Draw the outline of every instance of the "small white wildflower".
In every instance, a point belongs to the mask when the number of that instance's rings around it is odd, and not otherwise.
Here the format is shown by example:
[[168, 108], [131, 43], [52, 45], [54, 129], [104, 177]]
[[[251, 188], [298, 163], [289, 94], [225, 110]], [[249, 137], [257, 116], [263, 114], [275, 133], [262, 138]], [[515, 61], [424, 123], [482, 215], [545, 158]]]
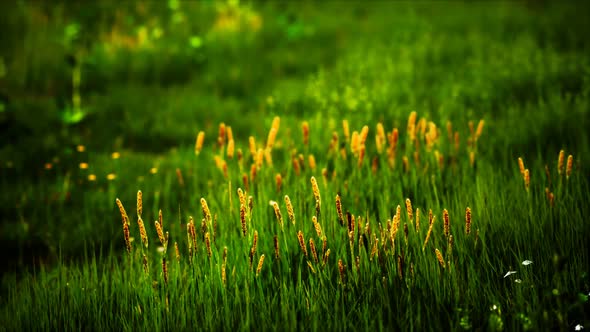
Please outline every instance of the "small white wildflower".
[[522, 265], [526, 266], [531, 264], [534, 263], [530, 260], [524, 260], [522, 263]]
[[520, 279], [515, 279], [514, 282], [518, 283], [522, 283], [522, 280]]
[[157, 249], [157, 250], [159, 253], [163, 253], [165, 250], [166, 249], [162, 246], [159, 246]]
[[577, 324], [575, 327], [575, 331], [580, 331], [585, 328], [580, 324]]
[[518, 272], [516, 271], [509, 271], [504, 275], [504, 279], [505, 278], [513, 274], [515, 274]]
[[490, 311], [494, 311], [498, 308], [497, 307], [495, 304], [490, 307]]

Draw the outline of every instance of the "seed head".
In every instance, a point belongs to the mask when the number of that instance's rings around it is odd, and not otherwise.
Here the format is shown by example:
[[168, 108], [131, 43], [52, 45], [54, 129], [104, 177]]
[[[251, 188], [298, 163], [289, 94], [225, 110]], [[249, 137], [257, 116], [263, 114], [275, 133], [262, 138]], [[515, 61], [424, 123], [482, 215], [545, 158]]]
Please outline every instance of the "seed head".
[[304, 145], [307, 146], [309, 142], [309, 125], [307, 121], [304, 121], [302, 124], [303, 142]]
[[286, 206], [289, 220], [290, 220], [293, 225], [295, 224], [295, 220], [294, 209], [290, 199], [288, 195], [285, 195], [284, 199], [285, 201]]
[[137, 211], [138, 217], [140, 217], [142, 213], [142, 192], [139, 190], [137, 193]]
[[205, 241], [207, 252], [208, 257], [211, 258], [212, 254], [210, 239], [210, 236], [209, 232], [206, 232], [205, 235]]
[[124, 223], [123, 226], [124, 238], [127, 251], [130, 255], [132, 249], [130, 236], [129, 229], [129, 225], [128, 223]]
[[277, 259], [277, 261], [280, 257], [279, 244], [277, 235], [274, 235], [273, 241], [274, 243], [275, 259]]
[[230, 159], [232, 159], [234, 155], [235, 147], [235, 143], [233, 139], [231, 139], [228, 141], [227, 152], [227, 157]]
[[337, 194], [336, 197], [336, 207], [338, 219], [340, 223], [340, 224], [344, 224], [344, 219], [342, 209], [341, 198], [339, 194]]
[[207, 222], [210, 222], [211, 220], [211, 214], [207, 203], [205, 199], [201, 197], [200, 201], [202, 209], [203, 215]]
[[348, 120], [343, 120], [342, 123], [343, 128], [343, 132], [346, 142], [348, 142], [350, 137], [350, 133]]
[[339, 259], [338, 262], [338, 266], [340, 278], [341, 283], [344, 285], [345, 283], [345, 267], [341, 259]]
[[303, 252], [305, 257], [309, 256], [308, 255], [306, 247], [306, 242], [305, 244], [304, 236], [301, 230], [299, 230], [297, 235], [299, 244]]
[[162, 246], [166, 248], [166, 239], [165, 239], [162, 227], [159, 221], [155, 221], [155, 225], [158, 237]]
[[444, 233], [445, 237], [448, 237], [450, 233], [450, 229], [449, 214], [446, 208], [445, 210], [444, 208], [443, 213], [444, 229]]
[[561, 149], [558, 158], [558, 164], [557, 166], [558, 170], [558, 174], [561, 176], [563, 173], [564, 169], [565, 155], [565, 151]]
[[195, 144], [195, 154], [198, 155], [199, 155], [202, 150], [203, 146], [204, 140], [205, 135], [203, 131], [200, 131], [197, 136]]
[[271, 201], [270, 203], [274, 210], [275, 215], [279, 224], [280, 228], [283, 229], [283, 220], [278, 203], [274, 201]]
[[446, 266], [443, 256], [439, 250], [439, 249], [435, 249], [435, 253], [438, 261], [440, 265], [444, 270]]
[[566, 174], [566, 179], [569, 179], [570, 176], [572, 171], [573, 165], [573, 156], [571, 155], [569, 155], [567, 159]]
[[264, 261], [265, 256], [266, 255], [262, 254], [259, 259], [258, 265], [256, 271], [256, 276], [258, 277], [262, 269]]
[[470, 234], [471, 228], [471, 210], [468, 206], [466, 209], [465, 222], [465, 232], [468, 236]]
[[148, 248], [148, 238], [147, 233], [145, 228], [144, 223], [140, 216], [138, 216], [138, 227], [139, 229], [142, 242], [143, 245], [147, 248]]
[[405, 202], [406, 206], [407, 213], [408, 217], [408, 219], [411, 223], [413, 220], [413, 210], [411, 202], [409, 198], [407, 198]]
[[116, 203], [119, 209], [120, 213], [122, 217], [122, 223], [125, 224], [129, 224], [129, 219], [127, 214], [120, 200], [117, 197], [116, 202]]
[[315, 244], [312, 238], [310, 238], [309, 241], [310, 248], [312, 255], [312, 257], [315, 263], [318, 263], [318, 257], [316, 249]]
[[246, 208], [244, 204], [240, 204], [240, 218], [242, 229], [243, 236], [246, 236], [247, 234], [246, 212]]
[[168, 283], [168, 268], [167, 264], [166, 257], [163, 257], [162, 260], [162, 269], [164, 281], [167, 286]]
[[315, 177], [312, 176], [311, 179], [312, 189], [315, 200], [321, 203], [321, 199], [320, 194], [319, 187], [315, 178]]
[[524, 164], [523, 159], [519, 157], [518, 160], [518, 162], [519, 170], [522, 176], [524, 176], [525, 167]]

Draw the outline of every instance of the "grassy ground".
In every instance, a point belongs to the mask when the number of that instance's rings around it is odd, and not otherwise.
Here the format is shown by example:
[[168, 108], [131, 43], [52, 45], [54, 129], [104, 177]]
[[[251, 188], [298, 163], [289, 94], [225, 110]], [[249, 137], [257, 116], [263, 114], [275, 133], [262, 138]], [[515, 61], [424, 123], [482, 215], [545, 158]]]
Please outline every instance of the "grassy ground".
[[[345, 3], [240, 3], [167, 1], [130, 3], [117, 7], [114, 3], [43, 5], [39, 3], [2, 4], [2, 29], [7, 36], [0, 50], [0, 191], [2, 270], [0, 324], [4, 330], [52, 329], [71, 330], [92, 326], [101, 330], [174, 329], [263, 329], [496, 330], [574, 330], [577, 325], [590, 327], [588, 222], [590, 193], [588, 180], [590, 76], [589, 45], [583, 34], [590, 21], [577, 4], [507, 3]], [[143, 247], [136, 204], [137, 190], [143, 192], [141, 216], [149, 245]], [[159, 238], [155, 222], [162, 210], [163, 239]], [[116, 204], [118, 197], [128, 213], [128, 224]], [[285, 196], [289, 196], [295, 219], [291, 220]], [[312, 176], [317, 181], [319, 196], [313, 191]], [[282, 221], [277, 215], [271, 202], [277, 202]], [[195, 142], [202, 131], [203, 147]], [[246, 194], [241, 205], [238, 187]], [[467, 207], [472, 219], [467, 227]]]

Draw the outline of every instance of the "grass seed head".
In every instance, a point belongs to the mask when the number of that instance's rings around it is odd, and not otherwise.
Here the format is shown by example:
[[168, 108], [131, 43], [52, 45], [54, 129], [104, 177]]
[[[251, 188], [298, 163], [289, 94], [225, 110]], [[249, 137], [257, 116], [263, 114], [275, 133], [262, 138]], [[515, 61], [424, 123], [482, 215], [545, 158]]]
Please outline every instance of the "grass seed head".
[[159, 239], [162, 246], [166, 247], [166, 239], [165, 239], [162, 227], [159, 221], [156, 220], [155, 223], [156, 231]]
[[314, 171], [315, 170], [317, 166], [315, 158], [313, 154], [309, 154], [308, 157], [308, 161], [310, 170]]
[[330, 255], [330, 249], [328, 249], [325, 253], [323, 257], [322, 267], [323, 265], [324, 267], [327, 263]]
[[529, 191], [530, 181], [530, 174], [529, 169], [525, 169], [523, 179], [524, 177], [524, 182], [525, 188], [527, 192]]
[[342, 261], [342, 259], [339, 259], [338, 262], [338, 266], [340, 278], [341, 284], [345, 285], [345, 267]]
[[413, 210], [411, 202], [409, 198], [407, 198], [405, 202], [407, 214], [408, 215], [408, 219], [411, 223], [413, 220]]
[[237, 191], [239, 199], [240, 204], [246, 206], [246, 197], [242, 189], [240, 188], [238, 188]]
[[277, 129], [273, 127], [274, 128], [271, 128], [268, 135], [266, 148], [270, 150], [274, 145], [276, 138], [277, 133]]
[[140, 189], [137, 193], [137, 211], [138, 217], [141, 217], [142, 213], [142, 193]]
[[175, 250], [175, 254], [177, 262], [180, 262], [180, 254], [179, 247], [177, 242], [174, 243]]
[[308, 255], [306, 247], [306, 242], [305, 244], [304, 236], [301, 230], [299, 230], [297, 234], [298, 240], [300, 247], [303, 252], [305, 257], [309, 256]]
[[450, 233], [450, 227], [449, 214], [446, 208], [445, 210], [444, 208], [443, 213], [444, 231], [445, 238], [446, 237], [448, 237]]
[[573, 165], [573, 156], [571, 155], [569, 155], [567, 159], [566, 172], [566, 179], [569, 179], [570, 176], [572, 171]]
[[244, 204], [240, 204], [240, 218], [242, 230], [242, 235], [245, 236], [247, 235], [247, 231], [246, 212], [246, 208]]
[[444, 270], [446, 266], [443, 256], [439, 250], [439, 249], [435, 249], [435, 253], [438, 261], [440, 265]]
[[295, 225], [295, 220], [294, 209], [290, 199], [288, 195], [285, 195], [284, 199], [285, 201], [286, 206], [289, 220], [290, 220], [293, 225]]
[[274, 212], [278, 222], [281, 229], [282, 231], [283, 227], [283, 220], [278, 203], [274, 201], [271, 201], [270, 203], [274, 210]]
[[163, 218], [162, 211], [160, 208], [158, 215], [158, 220], [160, 224], [160, 226], [163, 228], [164, 227], [163, 222]]
[[315, 263], [318, 263], [318, 257], [316, 249], [315, 244], [312, 238], [310, 238], [309, 241], [310, 249], [312, 256], [313, 259]]
[[265, 257], [265, 256], [266, 255], [262, 254], [259, 259], [259, 260], [256, 271], [256, 276], [258, 277], [262, 269]]
[[349, 124], [348, 120], [343, 120], [342, 123], [343, 129], [343, 133], [346, 141], [347, 143], [350, 139], [350, 133]]
[[129, 224], [129, 219], [127, 214], [120, 200], [117, 197], [116, 202], [116, 203], [119, 209], [122, 219], [122, 223], [125, 224]]
[[315, 200], [321, 203], [321, 200], [319, 188], [318, 184], [315, 178], [315, 177], [312, 176], [310, 182], [311, 180], [313, 194]]
[[358, 149], [360, 144], [359, 142], [360, 140], [359, 135], [357, 131], [353, 131], [350, 145], [351, 151], [351, 152], [353, 155], [357, 155]]
[[162, 260], [162, 270], [164, 281], [167, 286], [169, 278], [168, 272], [168, 268], [167, 264], [166, 257], [163, 257]]
[[206, 232], [205, 235], [205, 243], [207, 251], [207, 254], [210, 259], [212, 255], [212, 252], [210, 240], [210, 236], [209, 232]]
[[466, 209], [465, 220], [465, 232], [468, 236], [470, 234], [471, 230], [471, 210], [468, 206]]
[[138, 216], [138, 227], [139, 229], [142, 242], [142, 244], [146, 247], [144, 248], [148, 248], [148, 238], [144, 223], [140, 216]]
[[525, 176], [524, 175], [525, 168], [523, 160], [520, 156], [518, 159], [518, 163], [519, 169], [521, 176]]
[[318, 238], [322, 238], [322, 230], [321, 226], [317, 220], [317, 218], [316, 216], [312, 216], [312, 222], [315, 230], [318, 237]]
[[483, 131], [484, 124], [484, 120], [482, 119], [481, 119], [478, 124], [475, 134], [475, 141], [477, 141], [481, 135]]
[[124, 237], [126, 248], [128, 253], [131, 254], [132, 248], [131, 242], [129, 229], [129, 225], [128, 223], [124, 223], [123, 225], [123, 229]]
[[365, 145], [366, 141], [369, 132], [369, 128], [366, 124], [361, 130], [360, 134], [359, 135], [359, 140], [360, 145]]
[[306, 147], [309, 143], [309, 125], [307, 121], [304, 121], [302, 124], [303, 143]]
[[251, 251], [254, 255], [255, 254], [257, 250], [258, 237], [258, 233], [255, 229], [253, 237], [253, 241], [251, 249]]
[[149, 265], [147, 256], [144, 254], [143, 255], [142, 264], [143, 266], [144, 272], [147, 276], [149, 273]]
[[274, 235], [273, 239], [274, 245], [275, 259], [280, 259], [280, 253], [278, 237], [277, 235]]
[[419, 232], [420, 226], [420, 209], [418, 208], [416, 208], [415, 215], [415, 228], [416, 232]]
[[203, 131], [199, 131], [199, 132], [196, 139], [195, 146], [195, 154], [198, 155], [199, 155], [202, 150], [203, 146], [204, 140], [205, 135]]
[[228, 141], [227, 150], [227, 157], [230, 159], [232, 159], [234, 155], [235, 149], [235, 143], [233, 139], [231, 139]]
[[423, 246], [423, 251], [424, 251], [427, 244], [431, 236], [433, 228], [435, 217], [432, 217], [429, 227], [429, 228], [427, 232]]
[[563, 174], [564, 170], [565, 155], [565, 151], [564, 150], [560, 150], [558, 158], [558, 162], [557, 166], [558, 170], [558, 174], [561, 176]]
[[277, 192], [280, 192], [282, 187], [282, 183], [283, 183], [282, 177], [280, 173], [277, 173], [275, 177], [276, 187], [277, 188]]
[[341, 198], [339, 194], [337, 194], [336, 197], [336, 212], [337, 210], [338, 221], [341, 223], [339, 224], [344, 224], [344, 220], [342, 208]]
[[254, 137], [253, 136], [249, 136], [249, 148], [252, 159], [255, 159], [257, 152], [256, 142]]
[[219, 124], [218, 141], [218, 145], [220, 148], [224, 146], [226, 137], [226, 126], [223, 122]]
[[211, 214], [207, 203], [205, 199], [201, 197], [200, 201], [202, 209], [203, 215], [206, 221], [209, 222], [211, 221]]

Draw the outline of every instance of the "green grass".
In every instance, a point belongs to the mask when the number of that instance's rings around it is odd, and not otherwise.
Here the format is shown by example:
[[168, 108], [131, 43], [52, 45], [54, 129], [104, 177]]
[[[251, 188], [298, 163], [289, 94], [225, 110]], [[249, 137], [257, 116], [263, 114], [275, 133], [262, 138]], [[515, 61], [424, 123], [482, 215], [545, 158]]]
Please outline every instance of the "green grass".
[[[590, 184], [588, 180], [590, 76], [589, 44], [582, 33], [590, 21], [577, 4], [481, 3], [375, 3], [370, 6], [360, 3], [263, 3], [179, 2], [139, 2], [120, 7], [108, 2], [82, 8], [74, 3], [45, 7], [36, 3], [3, 4], [1, 29], [8, 35], [0, 51], [0, 122], [3, 140], [0, 146], [0, 249], [4, 254], [0, 292], [0, 330], [142, 330], [201, 329], [214, 330], [335, 330], [356, 329], [401, 330], [573, 330], [577, 324], [590, 327], [589, 223]], [[249, 135], [263, 148], [274, 116], [281, 118], [271, 164], [264, 161], [252, 180]], [[437, 125], [440, 137], [430, 149], [421, 133], [418, 146], [408, 138], [408, 117], [412, 111]], [[400, 134], [393, 168], [385, 151], [379, 153], [374, 139], [380, 122], [388, 133], [397, 128]], [[343, 133], [342, 120], [349, 120], [351, 134], [369, 126], [365, 156], [360, 165]], [[217, 143], [219, 122], [230, 126], [243, 159], [229, 158]], [[322, 238], [317, 235], [311, 219], [317, 213], [310, 178], [316, 177], [321, 195], [319, 222], [331, 253], [323, 265]], [[143, 191], [143, 218], [149, 238], [149, 248], [142, 248], [135, 210], [136, 190]], [[355, 227], [351, 251], [348, 225], [339, 223], [334, 197], [341, 195], [343, 211], [363, 221]], [[247, 236], [242, 236], [238, 187], [253, 197], [253, 210], [248, 213]], [[133, 250], [127, 254], [116, 197], [122, 200], [129, 216]], [[228, 11], [245, 19], [238, 33], [221, 32], [215, 26]], [[160, 209], [170, 238], [166, 254], [162, 253], [154, 224]], [[198, 245], [191, 264], [188, 259], [187, 224], [191, 215], [195, 221]], [[557, 158], [562, 149], [575, 160], [570, 178], [558, 174]], [[400, 227], [392, 247], [386, 227], [401, 205]], [[205, 198], [217, 222], [201, 227], [201, 198]], [[470, 122], [476, 127], [481, 118], [486, 123], [475, 147], [468, 144]], [[406, 197], [421, 214], [419, 231], [405, 213]], [[443, 232], [443, 208], [449, 210], [452, 251]], [[530, 187], [527, 192], [517, 161], [521, 156], [530, 172]], [[200, 155], [194, 153], [195, 136], [203, 130], [206, 142]], [[288, 195], [294, 205], [295, 224], [290, 223], [283, 196]], [[447, 133], [447, 121], [461, 138], [457, 151]], [[435, 216], [432, 233], [423, 251], [430, 208]], [[285, 224], [281, 229], [270, 202], [278, 201]], [[472, 210], [471, 234], [465, 234], [465, 207]], [[310, 123], [309, 145], [303, 144], [302, 122]], [[304, 256], [296, 236], [302, 230], [309, 257]], [[222, 283], [223, 249], [227, 247], [226, 284]], [[259, 234], [257, 250], [249, 263], [254, 231]], [[227, 162], [227, 177], [216, 165], [215, 156]], [[336, 151], [328, 151], [333, 132], [339, 136]], [[318, 249], [319, 263], [311, 257], [310, 238]], [[71, 81], [76, 70], [81, 71], [81, 84], [76, 88]], [[207, 256], [205, 231], [211, 236], [212, 257]], [[161, 258], [167, 259], [169, 280], [165, 283]], [[435, 248], [445, 257], [444, 269], [436, 259]], [[280, 259], [275, 259], [274, 236], [280, 246]], [[144, 272], [142, 253], [148, 257], [149, 273]], [[547, 198], [545, 187], [555, 195], [553, 207]], [[142, 31], [149, 31], [149, 43], [141, 43]], [[255, 270], [262, 254], [265, 258], [259, 275]], [[76, 111], [75, 94], [81, 96], [80, 113]], [[180, 261], [175, 258], [174, 242], [179, 243]], [[315, 170], [309, 165], [309, 155], [316, 157]], [[299, 174], [293, 164], [302, 155]], [[277, 173], [283, 178], [280, 190], [276, 186]], [[370, 257], [377, 237], [378, 254]], [[441, 168], [434, 151], [444, 156]], [[338, 260], [346, 267], [340, 275]]]

